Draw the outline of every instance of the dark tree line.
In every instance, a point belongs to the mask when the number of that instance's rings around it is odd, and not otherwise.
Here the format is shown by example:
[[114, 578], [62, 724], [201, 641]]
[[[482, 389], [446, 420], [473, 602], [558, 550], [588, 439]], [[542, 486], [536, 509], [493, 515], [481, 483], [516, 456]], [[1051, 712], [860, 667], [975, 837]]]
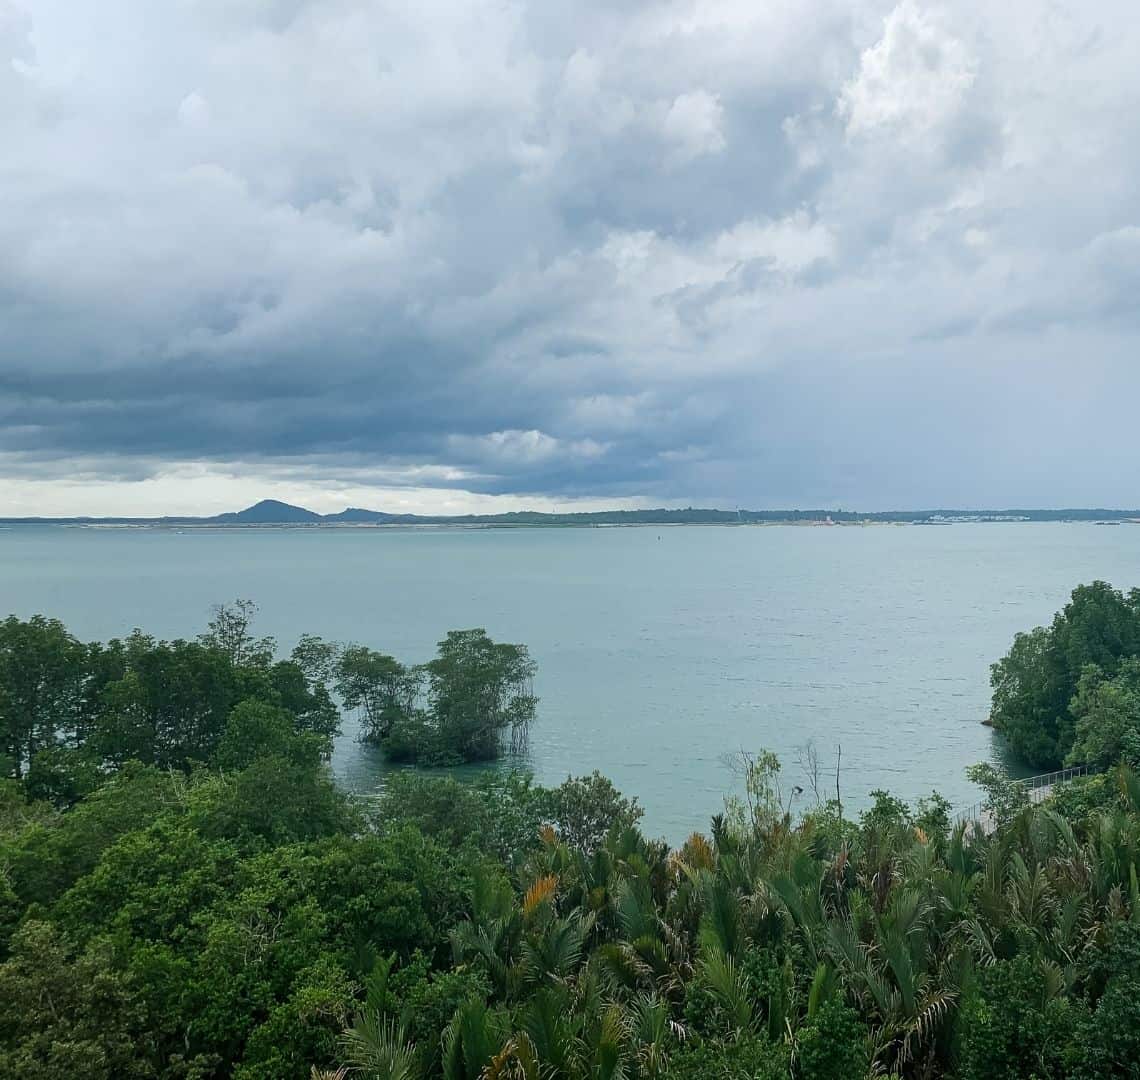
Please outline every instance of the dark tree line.
[[337, 646], [310, 635], [303, 636], [287, 659], [278, 659], [275, 640], [253, 637], [254, 606], [246, 600], [216, 608], [206, 631], [195, 640], [162, 641], [140, 631], [109, 642], [81, 642], [60, 621], [37, 615], [25, 621], [12, 616], [0, 623], [0, 775], [28, 781], [33, 791], [55, 799], [74, 799], [92, 789], [101, 774], [131, 761], [184, 772], [215, 760], [239, 704], [254, 702], [287, 719], [294, 734], [307, 736], [315, 755], [327, 757], [341, 720], [337, 700], [362, 714], [362, 738], [378, 743], [392, 759], [432, 764], [489, 760], [523, 748], [537, 703], [530, 686], [535, 668], [524, 646], [494, 643], [483, 630], [451, 631], [440, 645], [437, 659], [415, 668], [361, 645]]
[[4, 775], [27, 781], [34, 792], [66, 801], [84, 794], [101, 774], [131, 761], [186, 772], [215, 758], [240, 703], [255, 702], [286, 719], [293, 734], [306, 736], [318, 757], [327, 755], [339, 726], [339, 712], [324, 682], [311, 676], [297, 659], [277, 660], [272, 639], [253, 640], [250, 631], [252, 604], [218, 608], [206, 632], [195, 640], [162, 641], [140, 631], [110, 642], [81, 643], [60, 621], [36, 615], [24, 622], [13, 615], [0, 624], [0, 754]]

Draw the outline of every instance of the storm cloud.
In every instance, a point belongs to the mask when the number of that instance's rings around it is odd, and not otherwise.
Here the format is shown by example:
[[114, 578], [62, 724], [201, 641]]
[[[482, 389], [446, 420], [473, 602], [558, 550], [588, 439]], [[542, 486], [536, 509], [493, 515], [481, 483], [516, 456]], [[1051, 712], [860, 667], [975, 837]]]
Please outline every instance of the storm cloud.
[[345, 501], [426, 509], [605, 502], [864, 507], [1140, 504], [1135, 416], [1140, 273], [1140, 23], [1125, 2], [819, 0], [757, 4], [730, 0], [425, 0], [414, 5], [358, 0], [0, 0], [0, 513], [100, 511], [224, 509], [226, 500], [264, 493], [338, 510]]

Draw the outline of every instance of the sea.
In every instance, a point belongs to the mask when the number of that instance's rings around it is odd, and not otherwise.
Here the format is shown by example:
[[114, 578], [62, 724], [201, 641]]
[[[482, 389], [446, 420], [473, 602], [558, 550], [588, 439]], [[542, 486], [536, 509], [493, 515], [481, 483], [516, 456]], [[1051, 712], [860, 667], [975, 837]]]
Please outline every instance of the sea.
[[[994, 761], [1025, 774], [984, 721], [989, 703], [989, 669], [1018, 633], [1049, 621], [1077, 584], [1101, 578], [1125, 589], [1140, 584], [1140, 526], [990, 521], [942, 525], [541, 528], [140, 528], [17, 526], [0, 529], [0, 613], [53, 615], [84, 639], [119, 637], [137, 626], [160, 637], [192, 637], [204, 630], [212, 605], [243, 598], [259, 605], [256, 632], [274, 636], [285, 654], [303, 632], [366, 645], [408, 662], [426, 662], [449, 629], [484, 627], [494, 639], [526, 644], [537, 664], [538, 715], [525, 756], [493, 767], [529, 769], [545, 785], [598, 770], [642, 804], [646, 832], [676, 842], [702, 828], [740, 786], [739, 755], [771, 749], [780, 757], [783, 798], [797, 812], [839, 790], [846, 810], [859, 811], [881, 789], [912, 802], [936, 790], [958, 808], [980, 798], [965, 772], [973, 762]], [[377, 752], [357, 740], [356, 720], [347, 715], [331, 763], [339, 783], [363, 795], [381, 790], [389, 770]]]

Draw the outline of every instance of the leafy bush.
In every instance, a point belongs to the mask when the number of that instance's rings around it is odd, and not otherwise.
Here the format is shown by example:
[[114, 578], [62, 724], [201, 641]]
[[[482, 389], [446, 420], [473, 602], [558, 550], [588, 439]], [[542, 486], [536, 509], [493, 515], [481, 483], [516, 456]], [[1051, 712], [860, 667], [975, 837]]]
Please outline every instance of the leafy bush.
[[801, 1080], [848, 1080], [866, 1076], [871, 1062], [869, 1050], [869, 1034], [856, 1011], [846, 1006], [835, 997], [821, 1005], [815, 1014], [797, 1035], [796, 1055], [797, 1077]]
[[789, 1052], [784, 1045], [770, 1043], [766, 1039], [755, 1037], [743, 1037], [733, 1041], [695, 1040], [671, 1057], [668, 1076], [673, 1080], [788, 1080], [791, 1076]]
[[1058, 987], [1045, 976], [1032, 958], [1023, 956], [1011, 961], [1003, 961], [984, 971], [963, 1004], [959, 1026], [960, 1038], [958, 1080], [1063, 1080], [1070, 1075], [1070, 1058], [1080, 1019], [1079, 1010], [1057, 993]]
[[571, 846], [593, 853], [611, 830], [623, 830], [635, 827], [644, 814], [636, 799], [628, 799], [622, 796], [609, 779], [595, 771], [589, 776], [575, 778], [570, 777], [556, 788], [542, 791], [539, 797], [539, 805], [544, 816], [556, 829], [560, 837]]
[[513, 771], [505, 774], [482, 772], [468, 783], [449, 776], [427, 775], [409, 769], [387, 776], [376, 814], [377, 825], [384, 830], [412, 825], [434, 840], [451, 849], [469, 847], [506, 863], [514, 862], [537, 849], [540, 843], [540, 830], [544, 821], [541, 792], [534, 786], [528, 773]]

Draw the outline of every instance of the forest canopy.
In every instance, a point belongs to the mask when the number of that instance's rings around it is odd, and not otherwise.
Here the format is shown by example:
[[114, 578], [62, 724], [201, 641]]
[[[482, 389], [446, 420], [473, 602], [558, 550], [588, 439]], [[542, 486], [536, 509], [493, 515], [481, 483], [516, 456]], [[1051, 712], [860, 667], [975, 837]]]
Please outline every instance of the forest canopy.
[[[223, 1080], [848, 1080], [871, 1076], [918, 1080], [1137, 1080], [1140, 1048], [1140, 775], [1123, 759], [1034, 806], [1011, 796], [1009, 781], [992, 777], [988, 822], [952, 819], [946, 802], [934, 796], [911, 807], [882, 791], [854, 818], [817, 787], [814, 803], [794, 818], [780, 761], [768, 752], [745, 755], [744, 793], [676, 849], [641, 833], [641, 808], [597, 772], [547, 789], [522, 772], [486, 771], [470, 784], [433, 772], [400, 771], [374, 800], [353, 799], [334, 785], [324, 759], [336, 726], [340, 652], [311, 637], [279, 661], [272, 642], [252, 637], [247, 611], [228, 610], [196, 641], [159, 642], [139, 632], [122, 642], [85, 646], [48, 618], [3, 623], [2, 697], [7, 777], [0, 780], [0, 1075], [48, 1080]], [[1124, 659], [1103, 679], [1077, 679], [1087, 707], [1073, 733], [1110, 757], [1116, 729], [1096, 718], [1120, 716], [1137, 674]], [[367, 669], [378, 718], [403, 675], [385, 661]], [[436, 672], [444, 702], [469, 639]], [[499, 661], [478, 638], [479, 663]]]

